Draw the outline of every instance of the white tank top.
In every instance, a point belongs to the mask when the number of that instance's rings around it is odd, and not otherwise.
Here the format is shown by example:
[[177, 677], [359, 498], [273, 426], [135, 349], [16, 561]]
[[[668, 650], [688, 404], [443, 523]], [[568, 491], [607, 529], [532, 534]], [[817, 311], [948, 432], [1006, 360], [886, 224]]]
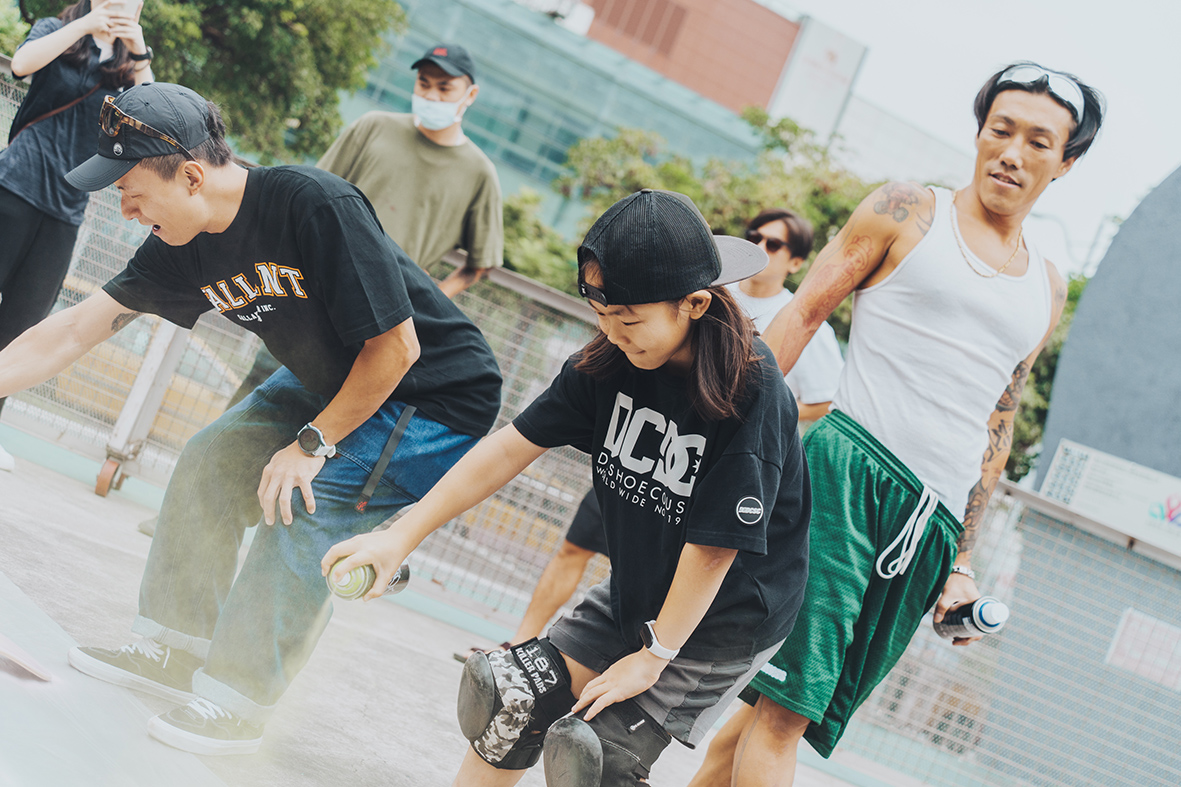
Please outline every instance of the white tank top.
[[1033, 352], [1047, 332], [1051, 315], [1051, 295], [1045, 261], [1028, 240], [1029, 265], [1021, 277], [1002, 274], [989, 279], [996, 271], [971, 253], [953, 222], [952, 191], [934, 187], [935, 217], [931, 229], [885, 280], [855, 293], [846, 363], [833, 405], [860, 423], [935, 492], [951, 513], [962, 520], [969, 491], [980, 480], [982, 459], [988, 444], [988, 422], [1018, 363]]

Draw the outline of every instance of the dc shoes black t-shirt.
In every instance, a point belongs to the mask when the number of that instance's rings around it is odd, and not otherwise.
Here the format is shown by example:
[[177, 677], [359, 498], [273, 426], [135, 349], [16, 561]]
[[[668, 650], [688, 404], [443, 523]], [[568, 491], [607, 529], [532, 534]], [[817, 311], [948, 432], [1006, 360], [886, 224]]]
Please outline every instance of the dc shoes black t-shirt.
[[767, 346], [758, 340], [755, 349], [763, 356], [742, 403], [740, 418], [709, 422], [694, 414], [686, 393], [686, 380], [659, 370], [647, 371], [629, 367], [610, 381], [598, 381], [574, 368], [578, 356], [569, 359], [549, 388], [513, 422], [527, 440], [545, 448], [568, 444], [591, 455], [595, 489], [601, 506], [612, 573], [612, 610], [621, 635], [638, 650], [642, 624], [658, 615], [670, 587], [684, 543], [740, 550], [711, 607], [681, 651], [686, 657], [707, 660], [741, 658], [772, 646], [789, 634], [801, 603], [807, 576], [810, 487], [806, 464], [797, 430], [797, 409]]
[[229, 228], [220, 234], [201, 233], [185, 246], [173, 247], [150, 235], [123, 271], [106, 284], [103, 289], [126, 308], [157, 315], [190, 329], [201, 314], [213, 308], [261, 338], [272, 353], [309, 389], [329, 399], [339, 391], [364, 343], [412, 317], [422, 353], [390, 397], [418, 407], [424, 415], [463, 434], [481, 436], [491, 428], [499, 408], [501, 379], [494, 355], [480, 332], [413, 261], [383, 232], [366, 197], [346, 181], [316, 168], [299, 166], [250, 169], [241, 208]]

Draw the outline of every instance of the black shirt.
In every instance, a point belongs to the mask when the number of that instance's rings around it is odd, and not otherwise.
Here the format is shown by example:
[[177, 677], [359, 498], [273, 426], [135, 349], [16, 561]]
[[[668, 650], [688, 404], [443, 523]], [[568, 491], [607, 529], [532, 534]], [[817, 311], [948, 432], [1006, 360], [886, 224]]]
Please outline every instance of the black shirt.
[[709, 422], [694, 414], [686, 394], [686, 381], [660, 370], [646, 371], [630, 367], [607, 383], [575, 370], [576, 356], [568, 361], [550, 387], [513, 422], [526, 440], [543, 447], [569, 445], [591, 454], [595, 489], [601, 505], [611, 567], [612, 610], [621, 635], [638, 650], [640, 626], [658, 615], [670, 587], [684, 543], [740, 550], [712, 605], [681, 651], [686, 657], [707, 660], [741, 658], [773, 646], [790, 632], [803, 597], [808, 565], [808, 529], [811, 507], [807, 468], [797, 430], [797, 409], [766, 345], [759, 340], [755, 350], [763, 355], [740, 406], [741, 418]]
[[153, 235], [146, 240], [124, 270], [104, 286], [106, 292], [129, 309], [156, 314], [189, 329], [204, 311], [214, 308], [262, 338], [268, 349], [309, 389], [329, 399], [339, 391], [365, 341], [383, 333], [411, 317], [422, 352], [390, 397], [417, 406], [424, 415], [465, 435], [481, 436], [491, 428], [499, 407], [501, 379], [495, 359], [482, 334], [382, 230], [368, 201], [354, 186], [335, 176], [309, 166], [250, 169], [241, 206], [231, 225], [221, 234], [200, 233], [185, 246], [172, 247]]

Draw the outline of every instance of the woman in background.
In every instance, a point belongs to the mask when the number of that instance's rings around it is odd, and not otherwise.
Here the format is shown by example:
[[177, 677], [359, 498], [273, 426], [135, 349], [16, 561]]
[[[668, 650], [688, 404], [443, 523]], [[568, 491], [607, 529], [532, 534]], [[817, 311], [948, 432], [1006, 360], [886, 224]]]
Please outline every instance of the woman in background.
[[[138, 20], [143, 3], [136, 0], [83, 0], [66, 8], [56, 17], [38, 19], [11, 59], [12, 74], [21, 80], [32, 75], [31, 85], [13, 121], [7, 145], [0, 156], [0, 350], [50, 312], [67, 273], [78, 229], [82, 222], [89, 194], [69, 187], [62, 176], [92, 154], [101, 106], [106, 96], [151, 79], [151, 50], [145, 44]], [[0, 446], [0, 470], [13, 470], [13, 458]]]

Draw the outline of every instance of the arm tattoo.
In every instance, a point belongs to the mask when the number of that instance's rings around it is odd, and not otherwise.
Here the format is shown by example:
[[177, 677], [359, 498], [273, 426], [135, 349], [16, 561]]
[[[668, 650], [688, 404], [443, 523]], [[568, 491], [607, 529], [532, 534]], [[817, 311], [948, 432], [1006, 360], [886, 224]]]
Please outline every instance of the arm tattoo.
[[1055, 307], [1061, 309], [1067, 300], [1068, 289], [1065, 281], [1059, 278], [1053, 284], [1052, 300]]
[[874, 212], [880, 215], [890, 215], [898, 224], [906, 221], [910, 214], [907, 206], [915, 206], [920, 204], [920, 198], [914, 187], [904, 183], [889, 183], [881, 188], [882, 199], [874, 204]]
[[117, 332], [136, 319], [142, 314], [138, 312], [127, 312], [119, 315], [112, 320], [111, 325], [111, 333]]
[[970, 491], [963, 523], [964, 529], [957, 542], [959, 557], [966, 557], [970, 555], [978, 536], [984, 513], [987, 508], [991, 495], [985, 486], [983, 477]]
[[1005, 390], [997, 405], [997, 411], [1002, 412], [1015, 411], [1019, 405], [1022, 393], [1030, 371], [1030, 364], [1024, 360], [1018, 364], [1013, 373], [1010, 384]]
[[976, 541], [991, 496], [1011, 449], [1014, 429], [1013, 420], [1030, 371], [1030, 364], [1023, 359], [1015, 368], [1010, 383], [999, 400], [989, 427], [989, 442], [983, 457], [980, 479], [970, 491], [963, 522], [964, 530], [957, 542], [960, 556], [970, 555]]

